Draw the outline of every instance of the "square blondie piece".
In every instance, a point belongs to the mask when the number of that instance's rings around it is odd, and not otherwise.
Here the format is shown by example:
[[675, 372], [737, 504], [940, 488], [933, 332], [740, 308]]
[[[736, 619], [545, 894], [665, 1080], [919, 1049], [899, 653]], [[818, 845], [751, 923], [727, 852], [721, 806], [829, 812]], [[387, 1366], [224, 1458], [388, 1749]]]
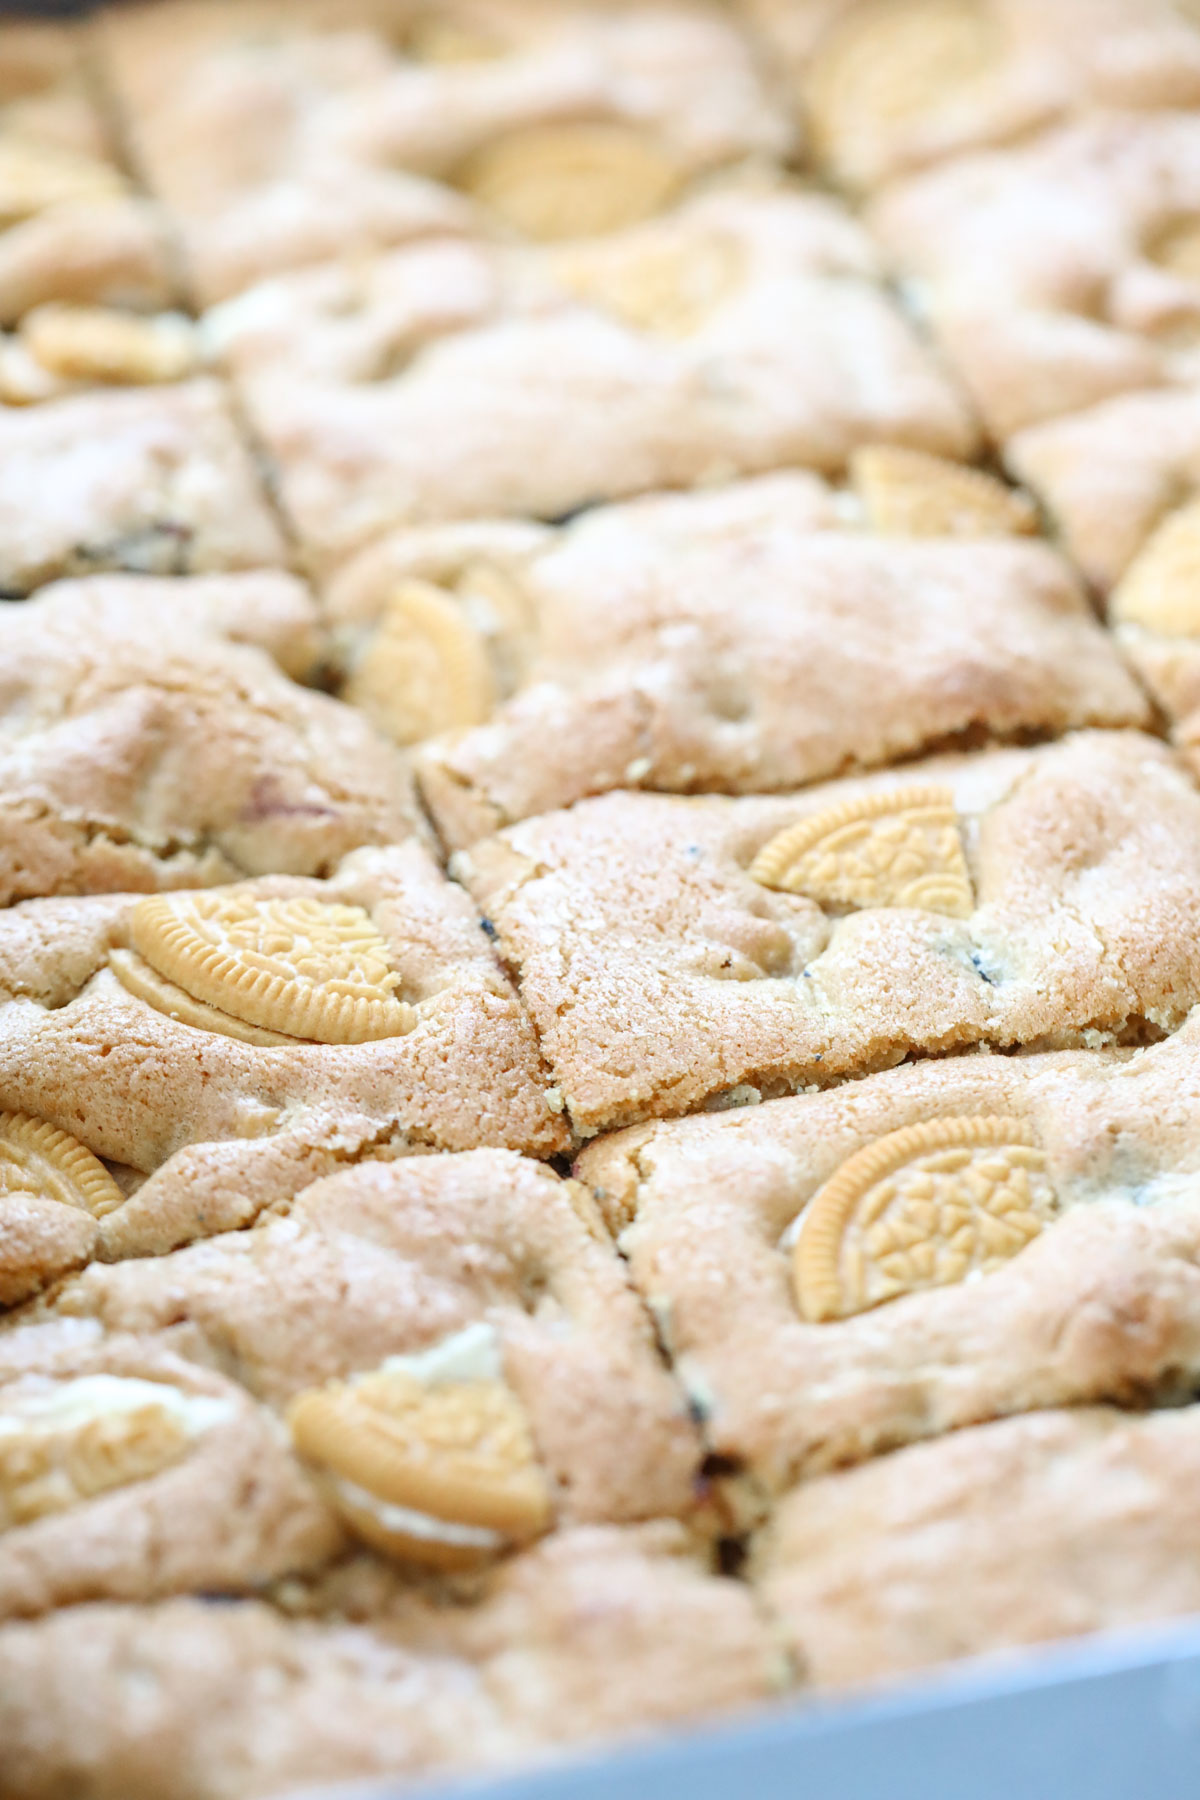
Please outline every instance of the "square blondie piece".
[[1169, 1040], [1137, 1051], [1073, 1051], [1031, 1056], [976, 1055], [925, 1061], [829, 1089], [720, 1115], [639, 1126], [589, 1145], [576, 1168], [610, 1221], [704, 1429], [708, 1447], [733, 1477], [728, 1500], [751, 1515], [796, 1479], [999, 1416], [1066, 1404], [1172, 1402], [1195, 1387], [1200, 1371], [1200, 1135], [1193, 1124], [1200, 1090], [1200, 1013]]
[[357, 711], [299, 683], [320, 675], [324, 644], [316, 602], [298, 581], [280, 571], [177, 580], [131, 575], [98, 576], [54, 585], [27, 602], [0, 608], [0, 904], [47, 895], [209, 886], [263, 873], [322, 875], [361, 845], [399, 841], [420, 830], [409, 777], [397, 753]]
[[73, 394], [32, 407], [0, 407], [0, 595], [13, 599], [59, 577], [117, 570], [168, 576], [285, 565], [288, 552], [220, 384], [207, 377], [167, 387]]
[[915, 1053], [940, 1054], [973, 1046], [1053, 1048], [1119, 1041], [1133, 1032], [1174, 1029], [1200, 997], [1196, 936], [1200, 898], [1200, 795], [1179, 762], [1157, 741], [1136, 733], [1080, 733], [1044, 747], [941, 758], [780, 798], [677, 797], [620, 792], [524, 822], [455, 856], [455, 867], [493, 927], [501, 954], [515, 973], [567, 1114], [579, 1134], [866, 1074]]
[[331, 2], [327, 0], [201, 0], [187, 4], [117, 7], [100, 15], [101, 42], [150, 185], [181, 225], [186, 256], [203, 303], [228, 297], [265, 275], [386, 248], [424, 235], [498, 229], [537, 239], [585, 236], [640, 222], [672, 204], [695, 179], [727, 163], [784, 154], [793, 128], [757, 71], [749, 45], [720, 8], [697, 0], [660, 0], [639, 9], [554, 0], [461, 0], [432, 7], [419, 0]]
[[1200, 767], [1200, 604], [1195, 575], [1200, 547], [1200, 387], [1193, 385], [1120, 395], [1083, 412], [1027, 429], [1009, 441], [1006, 460], [1037, 492], [1065, 548], [1107, 598], [1108, 617], [1117, 642], [1170, 721], [1176, 741], [1195, 767]]
[[176, 1354], [162, 1334], [105, 1336], [96, 1328], [50, 1325], [0, 1334], [0, 1618], [32, 1616], [97, 1598], [136, 1602], [187, 1591], [252, 1592], [278, 1577], [320, 1567], [346, 1543], [336, 1513], [318, 1491], [271, 1414], [235, 1382]]
[[356, 1607], [352, 1570], [319, 1612], [292, 1618], [278, 1607], [251, 1599], [213, 1607], [191, 1598], [142, 1607], [88, 1606], [0, 1629], [0, 1733], [6, 1746], [6, 1774], [26, 1800], [46, 1800], [67, 1781], [84, 1780], [95, 1800], [164, 1794], [162, 1770], [170, 1770], [172, 1800], [209, 1800], [217, 1792], [261, 1800], [295, 1784], [493, 1768], [602, 1738], [638, 1736], [653, 1728], [730, 1712], [770, 1698], [784, 1683], [784, 1663], [744, 1584], [708, 1574], [678, 1527], [665, 1523], [633, 1528], [582, 1527], [561, 1532], [507, 1563], [473, 1596], [411, 1591], [364, 1579]]
[[1142, 1416], [1101, 1408], [1042, 1412], [961, 1432], [801, 1486], [783, 1502], [751, 1562], [757, 1584], [817, 1687], [845, 1686], [911, 1673], [948, 1660], [1186, 1614], [1200, 1608], [1200, 1535], [1190, 1497], [1193, 1475], [1200, 1475], [1200, 1407], [1192, 1405]]
[[[586, 1190], [508, 1152], [487, 1151], [369, 1161], [312, 1182], [292, 1200], [283, 1181], [257, 1229], [228, 1231], [185, 1249], [91, 1269], [56, 1290], [53, 1315], [98, 1321], [108, 1333], [170, 1333], [183, 1353], [243, 1383], [260, 1401], [293, 1418], [304, 1442], [305, 1409], [349, 1403], [394, 1377], [437, 1394], [475, 1382], [504, 1383], [529, 1423], [548, 1513], [559, 1524], [691, 1514], [698, 1503], [699, 1440], [680, 1390], [661, 1359], [648, 1316]], [[127, 1248], [139, 1236], [154, 1249], [155, 1214], [189, 1198], [168, 1167], [128, 1201], [101, 1253]], [[337, 1496], [346, 1486], [337, 1448], [314, 1460]], [[435, 1560], [444, 1547], [429, 1519]]]
[[457, 1150], [490, 1143], [549, 1156], [565, 1145], [565, 1129], [548, 1100], [533, 1030], [461, 890], [448, 882], [418, 842], [354, 852], [328, 880], [274, 876], [184, 893], [27, 901], [0, 914], [0, 1106], [65, 1131], [106, 1160], [149, 1174], [187, 1145], [232, 1139], [278, 1140], [259, 1149], [300, 1152], [313, 1131], [355, 1147], [365, 1142]]
[[886, 252], [906, 276], [915, 303], [927, 313], [996, 440], [1049, 418], [1083, 409], [1121, 392], [1196, 378], [1200, 320], [1200, 117], [1194, 112], [1109, 112], [1088, 116], [1023, 145], [959, 159], [889, 189], [870, 210], [869, 219]]
[[[863, 457], [869, 475], [882, 468], [883, 492], [866, 482], [866, 499], [884, 507], [883, 530], [855, 530], [838, 515], [853, 501], [799, 472], [763, 477], [710, 492], [649, 498], [591, 512], [559, 531], [487, 521], [399, 534], [362, 553], [329, 587], [328, 614], [348, 672], [342, 692], [401, 744], [437, 735], [418, 752], [419, 784], [443, 840], [457, 849], [516, 820], [616, 787], [735, 792], [779, 790], [902, 757], [969, 731], [1000, 737], [1090, 725], [1144, 725], [1146, 700], [1107, 639], [1067, 564], [1044, 545], [1001, 535], [1032, 520], [1018, 497], [979, 472], [883, 446]], [[887, 472], [897, 458], [907, 500], [923, 479], [930, 526], [950, 532], [967, 512], [988, 538], [901, 536], [888, 512]]]
[[479, 242], [417, 245], [363, 264], [341, 264], [265, 283], [208, 315], [206, 341], [234, 373], [305, 553], [320, 576], [387, 530], [421, 523], [512, 514], [552, 519], [587, 504], [662, 487], [689, 487], [791, 464], [838, 472], [861, 443], [892, 442], [954, 457], [971, 453], [975, 429], [958, 394], [878, 282], [873, 250], [861, 228], [830, 199], [782, 187], [738, 184], [714, 188], [657, 221], [581, 245], [517, 248]]
[[873, 188], [916, 167], [987, 145], [1010, 143], [1060, 118], [1098, 106], [1142, 108], [1189, 107], [1200, 101], [1200, 29], [1176, 0], [1058, 0], [1050, 7], [1033, 0], [741, 0], [740, 12], [779, 63], [810, 129], [812, 151], [837, 180], [856, 188]]
[[44, 301], [91, 301], [138, 307], [162, 305], [171, 285], [162, 227], [153, 207], [137, 196], [117, 163], [109, 135], [84, 75], [82, 31], [72, 26], [4, 18], [0, 80], [0, 325], [11, 325], [30, 308]]

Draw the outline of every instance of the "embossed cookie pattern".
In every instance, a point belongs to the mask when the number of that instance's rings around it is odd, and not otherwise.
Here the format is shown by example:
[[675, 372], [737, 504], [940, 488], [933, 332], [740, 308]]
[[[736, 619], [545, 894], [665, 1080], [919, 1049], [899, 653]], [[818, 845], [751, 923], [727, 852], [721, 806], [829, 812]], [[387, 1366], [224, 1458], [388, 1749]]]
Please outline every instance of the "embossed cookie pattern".
[[864, 136], [873, 137], [879, 126], [900, 126], [931, 112], [948, 95], [961, 105], [964, 90], [985, 79], [999, 57], [1003, 44], [994, 19], [980, 0], [863, 0], [827, 35], [811, 67], [806, 86], [806, 98], [815, 138], [825, 154], [854, 168]]
[[466, 1566], [507, 1546], [534, 1538], [550, 1526], [549, 1498], [522, 1407], [502, 1380], [466, 1380], [427, 1385], [403, 1370], [385, 1369], [344, 1384], [308, 1391], [291, 1404], [289, 1421], [298, 1452], [332, 1478], [336, 1502], [349, 1523], [371, 1546], [391, 1555], [443, 1567]]
[[129, 928], [131, 951], [114, 951], [110, 959], [115, 974], [137, 996], [190, 1024], [239, 1037], [266, 1044], [308, 1041], [330, 1044], [359, 1043], [406, 1033], [415, 1023], [414, 1009], [395, 995], [400, 977], [390, 968], [388, 947], [365, 909], [306, 897], [266, 898], [235, 888], [147, 898], [134, 907]]
[[793, 1255], [793, 1281], [801, 1315], [814, 1322], [847, 1317], [913, 1291], [957, 1282], [996, 1269], [1025, 1247], [1054, 1215], [1056, 1200], [1044, 1170], [1044, 1157], [1022, 1120], [986, 1116], [933, 1120], [899, 1129], [851, 1156], [816, 1195], [802, 1217]]
[[850, 463], [851, 483], [862, 503], [869, 528], [884, 534], [923, 537], [971, 538], [1033, 534], [1037, 530], [1037, 512], [1031, 500], [984, 472], [903, 446], [872, 445], [855, 452]]
[[16, 1192], [54, 1200], [101, 1218], [122, 1205], [125, 1196], [99, 1160], [71, 1135], [37, 1119], [18, 1113], [0, 1113], [0, 1194]]
[[95, 1375], [58, 1382], [21, 1396], [0, 1409], [0, 1530], [27, 1524], [161, 1472], [185, 1456], [192, 1439], [229, 1415], [229, 1402], [185, 1394], [167, 1385], [130, 1377]]
[[972, 890], [951, 790], [938, 787], [912, 787], [865, 795], [801, 821], [777, 834], [759, 852], [749, 870], [751, 877], [767, 887], [804, 895], [829, 908], [916, 907], [964, 918], [974, 910]]
[[578, 122], [525, 128], [498, 139], [473, 155], [458, 175], [458, 185], [526, 237], [544, 241], [591, 236], [639, 223], [665, 208], [680, 188], [684, 177], [674, 161], [645, 131], [618, 123]]

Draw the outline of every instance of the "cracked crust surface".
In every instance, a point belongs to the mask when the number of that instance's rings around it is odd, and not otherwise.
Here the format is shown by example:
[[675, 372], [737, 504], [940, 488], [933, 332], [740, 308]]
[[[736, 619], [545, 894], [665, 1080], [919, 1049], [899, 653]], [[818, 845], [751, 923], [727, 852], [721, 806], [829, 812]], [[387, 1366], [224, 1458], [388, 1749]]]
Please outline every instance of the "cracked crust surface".
[[414, 1354], [482, 1322], [495, 1334], [507, 1380], [525, 1407], [559, 1521], [636, 1519], [689, 1512], [700, 1451], [678, 1390], [662, 1364], [645, 1314], [585, 1191], [508, 1152], [489, 1151], [388, 1163], [367, 1162], [307, 1186], [282, 1216], [178, 1252], [93, 1271], [57, 1293], [55, 1313], [98, 1319], [109, 1332], [180, 1328], [187, 1351], [242, 1382], [279, 1411], [300, 1392], [377, 1368], [387, 1357]]
[[1200, 281], [1194, 247], [1200, 240], [1200, 121], [1194, 113], [1113, 112], [1094, 115], [1023, 145], [953, 161], [886, 192], [871, 209], [869, 221], [935, 328], [994, 436], [1000, 441], [1021, 428], [1086, 408], [1121, 392], [1195, 379], [1200, 331]]
[[402, 1036], [357, 1044], [308, 1044], [272, 1050], [179, 1022], [126, 991], [108, 965], [109, 948], [126, 940], [134, 896], [29, 901], [0, 913], [0, 1104], [58, 1124], [104, 1157], [149, 1174], [182, 1148], [210, 1141], [344, 1131], [351, 1143], [382, 1133], [414, 1146], [462, 1150], [489, 1143], [548, 1156], [566, 1145], [565, 1129], [548, 1104], [532, 1027], [494, 957], [468, 899], [444, 878], [420, 844], [355, 851], [328, 881], [269, 876], [244, 884], [248, 894], [364, 906], [387, 942], [402, 992], [416, 1010], [416, 1027]]
[[955, 1658], [1168, 1617], [1200, 1608], [1200, 1539], [1190, 1501], [1191, 1475], [1200, 1472], [1200, 1408], [1189, 1406], [1141, 1417], [1101, 1408], [1043, 1412], [976, 1428], [802, 1485], [783, 1501], [752, 1562], [753, 1574], [817, 1686], [845, 1686], [914, 1671]]
[[298, 683], [319, 673], [323, 641], [315, 603], [298, 581], [280, 571], [181, 580], [134, 576], [99, 576], [53, 586], [25, 604], [0, 610], [0, 903], [58, 894], [214, 885], [268, 872], [320, 875], [361, 844], [400, 841], [417, 829], [409, 779], [397, 753], [353, 710]]
[[357, 0], [350, 6], [285, 0], [202, 4], [117, 7], [102, 15], [101, 38], [149, 184], [180, 221], [191, 267], [206, 303], [236, 293], [263, 275], [374, 250], [432, 233], [488, 228], [495, 216], [472, 192], [479, 159], [539, 130], [543, 163], [573, 131], [625, 132], [665, 165], [679, 184], [725, 162], [786, 153], [792, 133], [784, 111], [770, 96], [737, 29], [716, 7], [665, 0], [637, 9], [532, 0], [461, 0], [454, 6]]
[[914, 168], [990, 144], [1007, 144], [1062, 117], [1104, 105], [1144, 109], [1191, 106], [1200, 98], [1200, 30], [1176, 0], [1068, 0], [1049, 8], [1033, 0], [807, 0], [740, 0], [740, 12], [778, 60], [807, 119], [813, 152], [838, 180], [857, 188], [872, 188]]
[[[614, 1230], [693, 1404], [702, 1412], [707, 1446], [750, 1473], [749, 1506], [801, 1477], [998, 1416], [1057, 1405], [1170, 1403], [1194, 1385], [1200, 1365], [1200, 1146], [1191, 1123], [1200, 1089], [1200, 1014], [1166, 1042], [1134, 1052], [1066, 1052], [1028, 1057], [972, 1056], [925, 1062], [838, 1087], [714, 1116], [637, 1127], [587, 1148], [576, 1166]], [[991, 1116], [1020, 1121], [1040, 1155], [1058, 1215], [1031, 1243], [986, 1277], [905, 1295], [853, 1317], [816, 1324], [801, 1319], [792, 1288], [792, 1241], [815, 1196], [856, 1156], [905, 1127]]]
[[142, 308], [164, 304], [170, 285], [161, 227], [154, 208], [136, 196], [117, 166], [109, 136], [85, 79], [80, 30], [63, 24], [5, 19], [0, 98], [0, 324], [11, 325], [33, 306], [49, 300], [82, 300]]
[[[1052, 746], [940, 759], [775, 799], [612, 794], [518, 825], [457, 855], [454, 866], [497, 931], [499, 949], [515, 973], [570, 1119], [583, 1134], [661, 1116], [867, 1073], [917, 1051], [940, 1053], [977, 1044], [1053, 1048], [1113, 1041], [1147, 1022], [1173, 1030], [1200, 994], [1194, 947], [1200, 800], [1182, 767], [1157, 741], [1132, 733], [1077, 733]], [[751, 879], [747, 869], [766, 842], [801, 820], [865, 796], [932, 785], [949, 790], [973, 887], [975, 910], [964, 919], [910, 905], [820, 906], [801, 892], [780, 892]]]
[[568, 1744], [630, 1736], [694, 1716], [723, 1714], [769, 1697], [781, 1680], [780, 1659], [744, 1585], [707, 1574], [679, 1529], [666, 1523], [637, 1528], [582, 1527], [557, 1534], [495, 1571], [469, 1606], [446, 1594], [394, 1590], [363, 1616], [342, 1597], [341, 1615], [293, 1618], [252, 1599], [218, 1606], [181, 1599], [150, 1607], [92, 1606], [0, 1630], [0, 1727], [7, 1748], [0, 1789], [6, 1800], [48, 1800], [66, 1781], [85, 1782], [96, 1800], [124, 1800], [132, 1791], [153, 1800], [172, 1800], [208, 1800], [216, 1793], [267, 1794], [299, 1782], [489, 1766], [528, 1759]]
[[[344, 1542], [339, 1524], [282, 1437], [271, 1415], [237, 1384], [174, 1353], [161, 1334], [102, 1336], [93, 1328], [51, 1326], [8, 1333], [0, 1346], [0, 1484], [21, 1503], [0, 1535], [0, 1617], [24, 1617], [96, 1599], [141, 1601], [187, 1591], [249, 1592], [285, 1574], [318, 1567]], [[112, 1394], [131, 1382], [158, 1390], [196, 1414], [172, 1460], [136, 1478], [123, 1477], [112, 1443], [84, 1458], [79, 1416], [60, 1426], [60, 1435], [76, 1439], [64, 1454], [91, 1479], [73, 1494], [54, 1495], [51, 1506], [30, 1485], [20, 1448], [14, 1453], [11, 1420], [48, 1402], [72, 1397], [92, 1422], [118, 1417]]]
[[1175, 739], [1195, 767], [1200, 767], [1200, 610], [1193, 601], [1192, 518], [1200, 482], [1200, 389], [1193, 385], [1120, 395], [1084, 411], [1019, 432], [1006, 447], [1006, 462], [1039, 496], [1065, 549], [1107, 598], [1109, 622], [1117, 643], [1170, 721]]
[[1200, 386], [1188, 385], [1119, 395], [1078, 412], [1017, 433], [1006, 447], [1005, 459], [1012, 472], [1039, 496], [1052, 528], [1076, 564], [1105, 593], [1117, 583], [1159, 525], [1200, 490]]
[[[581, 505], [660, 487], [692, 486], [788, 464], [838, 471], [862, 442], [896, 442], [951, 456], [970, 454], [975, 431], [953, 387], [876, 281], [872, 250], [858, 226], [829, 199], [784, 189], [745, 184], [713, 189], [661, 220], [584, 245], [516, 249], [482, 243], [419, 245], [366, 263], [332, 267], [264, 284], [208, 315], [209, 341], [234, 372], [309, 560], [321, 574], [387, 530], [431, 521], [504, 514], [557, 517]], [[690, 293], [696, 259], [712, 259], [715, 250], [736, 272], [680, 332], [676, 303]], [[651, 323], [645, 323], [646, 283], [654, 296]], [[654, 323], [665, 305], [667, 329]]]
[[219, 384], [202, 378], [173, 387], [72, 395], [31, 408], [0, 408], [0, 591], [13, 598], [60, 577], [118, 570], [159, 575], [192, 575], [286, 564], [287, 553]]
[[[497, 703], [484, 722], [435, 740], [418, 754], [418, 779], [443, 840], [456, 849], [503, 825], [615, 787], [679, 791], [774, 792], [909, 755], [967, 730], [999, 735], [1146, 722], [1146, 701], [1105, 638], [1066, 566], [1045, 547], [1024, 541], [900, 539], [836, 529], [835, 500], [810, 477], [786, 473], [695, 496], [656, 497], [594, 512], [517, 550], [495, 526], [494, 565], [516, 593], [506, 617], [489, 594], [488, 528], [482, 524], [407, 534], [368, 551], [332, 585], [328, 611], [352, 672], [346, 695], [355, 696], [355, 668], [370, 669], [398, 582], [415, 575], [440, 583], [464, 628], [486, 649]], [[385, 731], [395, 682], [385, 682], [376, 716]]]

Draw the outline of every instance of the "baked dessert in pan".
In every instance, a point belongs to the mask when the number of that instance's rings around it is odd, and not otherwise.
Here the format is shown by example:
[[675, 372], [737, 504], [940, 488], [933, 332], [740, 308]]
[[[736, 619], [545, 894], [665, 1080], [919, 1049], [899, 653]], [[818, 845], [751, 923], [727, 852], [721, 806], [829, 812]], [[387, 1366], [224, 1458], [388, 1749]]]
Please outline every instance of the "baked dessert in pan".
[[1195, 348], [1200, 13], [1184, 4], [1035, 7], [1022, 0], [158, 0], [64, 24], [0, 23], [0, 1800], [262, 1800], [320, 1783], [476, 1774], [1022, 1645], [1200, 1608], [1200, 1555], [1186, 1478], [1200, 1455], [1200, 520]]

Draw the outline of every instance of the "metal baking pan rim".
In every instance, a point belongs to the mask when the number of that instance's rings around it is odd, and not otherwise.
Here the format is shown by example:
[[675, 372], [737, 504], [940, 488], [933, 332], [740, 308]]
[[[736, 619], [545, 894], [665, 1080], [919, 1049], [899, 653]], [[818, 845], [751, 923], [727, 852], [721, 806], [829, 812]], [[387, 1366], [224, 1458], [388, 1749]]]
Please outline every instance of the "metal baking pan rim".
[[831, 1696], [800, 1705], [782, 1702], [734, 1723], [700, 1724], [637, 1745], [564, 1758], [520, 1773], [415, 1784], [376, 1780], [279, 1793], [272, 1800], [641, 1800], [872, 1800], [1197, 1800], [1200, 1795], [1200, 1614], [1188, 1618], [1034, 1648], [1003, 1651], [879, 1688], [866, 1697]]

